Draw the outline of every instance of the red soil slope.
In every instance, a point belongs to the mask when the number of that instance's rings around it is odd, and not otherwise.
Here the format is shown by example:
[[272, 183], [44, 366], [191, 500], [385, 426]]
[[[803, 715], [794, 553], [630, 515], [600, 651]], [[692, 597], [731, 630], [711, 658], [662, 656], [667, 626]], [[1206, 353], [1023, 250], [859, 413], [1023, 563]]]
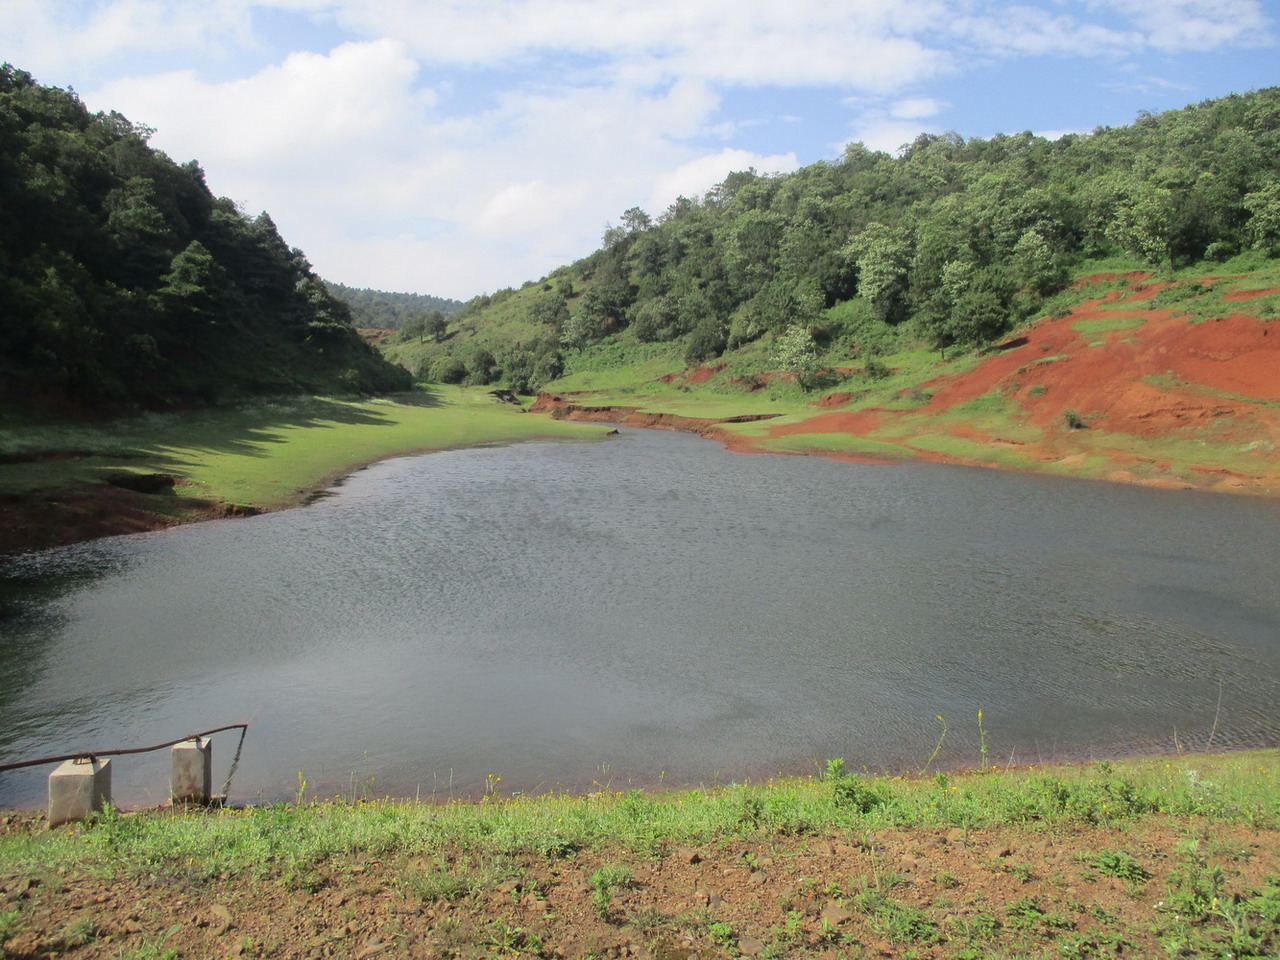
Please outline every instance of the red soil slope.
[[[1085, 475], [1168, 485], [1197, 486], [1256, 492], [1280, 492], [1280, 405], [1280, 324], [1236, 313], [1197, 323], [1175, 309], [1153, 309], [1147, 301], [1168, 283], [1147, 283], [1149, 274], [1126, 274], [1130, 287], [1085, 302], [1064, 318], [1044, 320], [1008, 342], [968, 373], [942, 377], [923, 386], [932, 396], [926, 407], [911, 411], [871, 410], [826, 412], [804, 421], [772, 428], [769, 436], [839, 433], [910, 444], [910, 434], [943, 434], [998, 446], [1016, 446], [1028, 462], [1082, 463], [1090, 456], [1094, 464]], [[960, 405], [995, 394], [1003, 398], [1024, 439], [1008, 440], [976, 429], [953, 414]], [[1177, 444], [1190, 442], [1222, 452], [1231, 463], [1203, 466], [1215, 457], [1190, 457]], [[913, 451], [924, 458], [976, 463], [982, 460]], [[1226, 300], [1241, 301], [1277, 291], [1227, 293]], [[1090, 429], [1073, 431], [1066, 424], [1067, 416], [1078, 416]], [[1097, 329], [1126, 320], [1140, 324], [1127, 329]], [[1025, 440], [1027, 426], [1038, 428], [1039, 440]], [[1165, 458], [1151, 451], [1162, 443], [1170, 447]], [[1101, 274], [1085, 282], [1122, 279]], [[843, 399], [833, 395], [822, 403], [828, 407]]]

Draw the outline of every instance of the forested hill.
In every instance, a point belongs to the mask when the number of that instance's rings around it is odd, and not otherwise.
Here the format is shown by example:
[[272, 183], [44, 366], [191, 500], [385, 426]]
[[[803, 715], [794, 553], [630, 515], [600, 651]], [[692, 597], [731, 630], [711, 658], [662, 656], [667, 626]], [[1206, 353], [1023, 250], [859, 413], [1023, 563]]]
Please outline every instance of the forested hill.
[[655, 219], [638, 209], [628, 210], [594, 254], [518, 291], [508, 289], [470, 301], [447, 341], [394, 346], [400, 360], [425, 375], [537, 389], [565, 371], [675, 353], [691, 365], [723, 355], [745, 371], [810, 368], [860, 355], [865, 359], [910, 337], [944, 350], [988, 343], [1038, 311], [1081, 261], [1110, 257], [1137, 267], [1175, 268], [1197, 260], [1224, 261], [1243, 252], [1273, 257], [1280, 246], [1280, 87], [1140, 117], [1134, 124], [1051, 141], [1026, 133], [967, 140], [955, 135], [921, 135], [896, 157], [851, 144], [837, 162], [820, 162], [784, 176], [737, 172], [702, 198], [681, 198]]
[[330, 281], [325, 281], [326, 286], [333, 295], [344, 302], [350, 309], [354, 324], [359, 328], [400, 329], [406, 321], [436, 312], [447, 318], [459, 314], [465, 305], [462, 301], [421, 294], [393, 292], [363, 288], [354, 288]]
[[243, 394], [333, 390], [369, 392], [407, 387], [405, 371], [387, 363], [354, 332], [348, 307], [330, 294], [300, 251], [287, 245], [266, 213], [246, 217], [231, 199], [213, 197], [195, 160], [180, 165], [146, 144], [150, 131], [114, 112], [91, 114], [72, 91], [38, 85], [30, 75], [5, 63], [0, 76], [0, 400], [21, 406], [44, 404], [107, 405], [206, 402]]

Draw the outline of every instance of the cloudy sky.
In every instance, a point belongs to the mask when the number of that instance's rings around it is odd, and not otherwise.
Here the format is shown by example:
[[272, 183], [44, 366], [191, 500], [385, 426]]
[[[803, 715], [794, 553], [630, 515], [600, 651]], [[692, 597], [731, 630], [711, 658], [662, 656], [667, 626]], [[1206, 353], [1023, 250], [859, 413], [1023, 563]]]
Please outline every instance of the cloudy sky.
[[538, 277], [595, 249], [605, 225], [636, 204], [657, 215], [678, 195], [698, 196], [732, 170], [784, 171], [838, 155], [851, 140], [891, 152], [923, 131], [979, 136], [1028, 130], [1050, 136], [1131, 122], [1134, 115], [1280, 83], [1280, 0], [359, 0], [0, 0], [0, 58], [32, 72], [42, 83], [73, 87], [93, 110], [114, 110], [157, 129], [151, 143], [179, 161], [199, 159], [214, 193], [235, 198], [249, 213], [268, 210], [288, 242], [304, 249], [323, 277], [352, 285], [465, 298]]

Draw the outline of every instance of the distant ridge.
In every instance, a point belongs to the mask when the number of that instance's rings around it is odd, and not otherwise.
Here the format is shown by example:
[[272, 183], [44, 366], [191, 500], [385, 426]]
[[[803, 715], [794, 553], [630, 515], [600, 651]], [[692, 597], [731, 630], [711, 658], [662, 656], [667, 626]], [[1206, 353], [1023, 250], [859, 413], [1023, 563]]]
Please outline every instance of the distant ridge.
[[390, 329], [399, 329], [406, 319], [436, 310], [446, 317], [456, 316], [465, 307], [462, 301], [434, 296], [411, 293], [391, 292], [368, 288], [354, 288], [331, 281], [325, 281], [325, 285], [333, 296], [346, 303], [350, 309], [354, 323], [357, 327]]

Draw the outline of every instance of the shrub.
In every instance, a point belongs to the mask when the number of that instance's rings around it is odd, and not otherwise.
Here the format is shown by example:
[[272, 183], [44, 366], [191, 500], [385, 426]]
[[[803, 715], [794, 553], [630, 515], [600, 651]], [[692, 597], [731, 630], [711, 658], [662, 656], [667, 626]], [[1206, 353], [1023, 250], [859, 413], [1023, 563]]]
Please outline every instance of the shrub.
[[435, 382], [447, 384], [458, 384], [465, 378], [467, 371], [462, 362], [451, 356], [444, 356], [439, 358], [431, 365], [429, 379]]

